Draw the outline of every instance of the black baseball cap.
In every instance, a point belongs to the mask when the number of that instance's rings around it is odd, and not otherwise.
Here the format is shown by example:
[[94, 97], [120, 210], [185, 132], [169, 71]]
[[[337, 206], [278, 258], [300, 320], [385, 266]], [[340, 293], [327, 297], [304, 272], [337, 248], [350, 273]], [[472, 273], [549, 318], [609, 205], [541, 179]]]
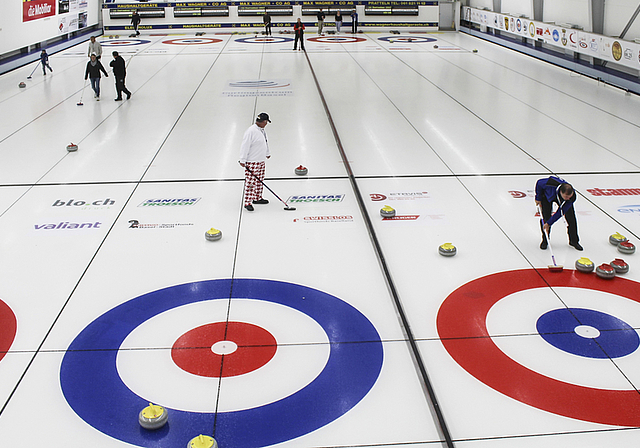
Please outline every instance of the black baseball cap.
[[266, 113], [260, 113], [257, 118], [256, 121], [265, 121], [265, 120], [271, 123], [270, 118], [269, 120], [269, 115]]

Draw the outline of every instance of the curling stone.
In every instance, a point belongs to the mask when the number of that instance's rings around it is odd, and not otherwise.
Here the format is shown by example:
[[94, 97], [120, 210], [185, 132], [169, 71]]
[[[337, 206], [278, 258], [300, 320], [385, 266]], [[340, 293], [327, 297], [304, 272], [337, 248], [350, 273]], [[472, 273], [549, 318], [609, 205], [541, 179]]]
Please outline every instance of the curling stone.
[[222, 231], [214, 228], [212, 228], [205, 232], [205, 239], [209, 241], [216, 241], [221, 239], [222, 235]]
[[635, 245], [629, 241], [620, 242], [617, 246], [618, 251], [624, 254], [633, 254], [635, 251]]
[[621, 274], [626, 273], [629, 271], [629, 266], [624, 260], [616, 258], [616, 259], [611, 262], [610, 261], [610, 266], [614, 269], [617, 274]]
[[616, 232], [615, 234], [610, 235], [609, 240], [609, 241], [612, 245], [617, 246], [619, 243], [627, 241], [627, 238], [622, 235], [621, 234]]
[[19, 88], [24, 88], [26, 87], [26, 83], [22, 82], [19, 83]]
[[66, 148], [68, 152], [74, 152], [78, 150], [78, 145], [73, 143], [70, 143]]
[[589, 259], [584, 257], [582, 257], [576, 261], [575, 266], [578, 271], [586, 273], [589, 273], [593, 271], [595, 267], [594, 263]]
[[380, 213], [383, 218], [390, 218], [395, 216], [396, 212], [393, 208], [387, 205], [384, 206], [384, 207], [380, 209]]
[[445, 243], [440, 246], [438, 250], [439, 254], [444, 256], [449, 257], [456, 255], [457, 251], [456, 247], [453, 244], [449, 243]]
[[433, 47], [434, 49], [438, 49], [438, 45], [434, 45]]
[[191, 440], [188, 444], [186, 448], [217, 448], [218, 445], [214, 438], [204, 435], [199, 435]]
[[603, 264], [597, 267], [596, 270], [596, 275], [601, 278], [606, 279], [611, 279], [615, 277], [615, 272], [614, 268], [611, 265], [604, 263]]
[[308, 173], [308, 169], [305, 167], [301, 165], [295, 168], [295, 174], [298, 175], [305, 175]]
[[149, 406], [144, 408], [139, 414], [139, 418], [138, 418], [140, 426], [148, 430], [155, 430], [160, 428], [166, 424], [168, 420], [168, 414], [166, 410], [161, 406], [150, 403], [149, 402]]
[[474, 53], [478, 53], [478, 50], [477, 49], [473, 49], [472, 52]]

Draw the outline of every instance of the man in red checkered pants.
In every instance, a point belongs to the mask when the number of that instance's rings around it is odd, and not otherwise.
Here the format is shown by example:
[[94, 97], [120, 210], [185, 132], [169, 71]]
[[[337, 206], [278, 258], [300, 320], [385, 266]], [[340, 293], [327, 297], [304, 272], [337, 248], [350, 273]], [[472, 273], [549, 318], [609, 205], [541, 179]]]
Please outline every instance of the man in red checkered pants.
[[266, 132], [264, 128], [270, 121], [268, 114], [264, 113], [260, 113], [257, 118], [255, 124], [248, 128], [245, 132], [242, 140], [239, 163], [245, 170], [244, 208], [249, 211], [254, 211], [253, 204], [268, 204], [268, 200], [262, 198], [263, 185], [261, 181], [263, 181], [265, 176], [265, 160], [270, 158], [270, 151], [268, 145]]

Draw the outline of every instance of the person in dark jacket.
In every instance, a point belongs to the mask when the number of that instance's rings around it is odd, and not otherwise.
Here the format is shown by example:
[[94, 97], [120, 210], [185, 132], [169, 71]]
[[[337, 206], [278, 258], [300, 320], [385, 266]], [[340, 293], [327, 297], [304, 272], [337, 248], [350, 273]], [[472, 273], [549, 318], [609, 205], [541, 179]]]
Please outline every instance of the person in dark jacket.
[[131, 92], [126, 88], [125, 83], [126, 71], [126, 67], [124, 59], [119, 55], [117, 51], [113, 51], [112, 54], [114, 59], [110, 62], [113, 72], [115, 78], [115, 82], [117, 94], [115, 101], [121, 101], [123, 92], [127, 95], [127, 99], [131, 99]]
[[43, 71], [43, 75], [46, 75], [46, 71], [45, 68], [47, 68], [52, 72], [53, 70], [49, 64], [48, 59], [49, 61], [49, 57], [46, 51], [47, 50], [42, 50], [40, 56]]
[[321, 7], [317, 15], [318, 31], [318, 35], [323, 35], [322, 30], [323, 32], [323, 29], [324, 21], [326, 17], [324, 13], [322, 8]]
[[298, 41], [300, 41], [300, 50], [304, 51], [305, 50], [304, 45], [304, 31], [305, 27], [300, 18], [298, 18], [296, 23], [294, 25], [294, 31], [295, 35], [294, 46], [293, 50], [295, 51], [297, 48]]
[[[579, 239], [574, 206], [576, 199], [576, 193], [572, 186], [564, 180], [555, 176], [549, 176], [551, 177], [539, 179], [536, 184], [535, 191], [535, 203], [541, 209], [542, 217], [541, 225], [542, 235], [541, 249], [546, 250], [548, 243], [545, 233], [550, 233], [551, 227], [561, 216], [564, 216], [568, 227], [569, 245], [582, 252], [583, 248], [579, 243]], [[558, 206], [557, 210], [552, 215], [552, 204], [555, 202]]]
[[97, 58], [96, 54], [92, 52], [90, 61], [87, 64], [85, 74], [85, 82], [89, 77], [91, 81], [91, 86], [94, 92], [94, 96], [99, 102], [100, 96], [100, 81], [101, 77], [100, 72], [102, 71], [105, 75], [106, 78], [108, 75], [101, 63]]
[[138, 27], [141, 21], [141, 18], [137, 10], [132, 14], [131, 20], [131, 24], [133, 25], [135, 32], [136, 35], [140, 35], [140, 32], [138, 31]]
[[268, 12], [265, 12], [265, 13], [263, 17], [263, 22], [265, 26], [265, 35], [271, 36], [272, 35], [271, 26], [272, 26], [271, 21], [271, 17]]

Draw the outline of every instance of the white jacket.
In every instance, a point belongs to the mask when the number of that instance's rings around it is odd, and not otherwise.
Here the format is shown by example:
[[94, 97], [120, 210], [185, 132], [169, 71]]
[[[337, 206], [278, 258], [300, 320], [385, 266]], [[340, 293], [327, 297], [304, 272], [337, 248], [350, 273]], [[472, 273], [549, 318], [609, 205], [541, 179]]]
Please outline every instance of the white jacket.
[[254, 124], [247, 129], [244, 134], [241, 146], [240, 157], [239, 161], [242, 163], [251, 162], [258, 162], [265, 161], [267, 157], [271, 155], [268, 144], [266, 132], [256, 124]]

